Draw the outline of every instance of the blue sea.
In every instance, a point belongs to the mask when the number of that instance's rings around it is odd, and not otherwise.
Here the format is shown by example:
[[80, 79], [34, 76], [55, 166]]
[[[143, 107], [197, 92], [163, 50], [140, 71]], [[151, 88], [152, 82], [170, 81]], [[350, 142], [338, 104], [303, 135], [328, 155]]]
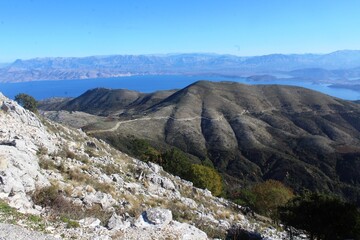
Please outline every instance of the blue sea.
[[160, 90], [179, 89], [183, 88], [199, 80], [222, 81], [233, 81], [248, 84], [274, 84], [291, 85], [303, 87], [318, 91], [329, 95], [349, 100], [360, 100], [360, 92], [347, 89], [331, 88], [326, 85], [316, 84], [315, 83], [304, 81], [305, 82], [288, 80], [264, 81], [252, 81], [245, 78], [214, 76], [208, 76], [204, 75], [198, 76], [170, 75], [168, 76], [162, 75], [147, 75], [143, 76], [135, 76], [111, 78], [84, 79], [74, 80], [46, 81], [37, 81], [18, 83], [0, 83], [0, 91], [7, 97], [12, 98], [19, 93], [26, 93], [33, 96], [38, 100], [54, 97], [76, 97], [88, 90], [99, 87], [118, 89], [125, 89], [134, 90], [142, 92], [152, 92]]

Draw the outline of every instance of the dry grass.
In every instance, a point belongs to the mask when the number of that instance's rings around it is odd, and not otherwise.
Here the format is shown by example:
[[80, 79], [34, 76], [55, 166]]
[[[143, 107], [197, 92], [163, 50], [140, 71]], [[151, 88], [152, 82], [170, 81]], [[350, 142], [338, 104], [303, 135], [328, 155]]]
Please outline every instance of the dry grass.
[[121, 171], [119, 166], [115, 164], [111, 163], [113, 164], [97, 164], [99, 165], [95, 166], [103, 170], [101, 171], [108, 175], [117, 174], [121, 174]]
[[143, 197], [144, 196], [140, 195], [135, 196], [127, 194], [125, 195], [123, 195], [123, 197], [129, 204], [125, 207], [128, 214], [133, 217], [137, 217], [144, 211], [146, 207], [144, 203], [145, 202]]
[[52, 170], [57, 169], [57, 165], [55, 164], [53, 160], [47, 159], [46, 159], [42, 156], [40, 156], [39, 159], [39, 164], [40, 168], [48, 170]]
[[68, 199], [64, 196], [56, 185], [51, 185], [53, 186], [38, 189], [33, 193], [32, 198], [35, 204], [39, 205], [43, 207], [47, 207], [51, 209], [51, 217], [54, 219], [60, 219], [58, 218], [78, 220], [88, 217], [94, 217], [99, 219], [105, 225], [110, 217], [112, 213], [103, 210], [100, 205], [94, 205], [88, 209], [74, 204]]
[[178, 201], [169, 201], [166, 203], [165, 203], [164, 207], [169, 209], [172, 211], [173, 217], [176, 221], [183, 222], [193, 222], [197, 217], [197, 215], [191, 212], [187, 206], [180, 201], [176, 200]]

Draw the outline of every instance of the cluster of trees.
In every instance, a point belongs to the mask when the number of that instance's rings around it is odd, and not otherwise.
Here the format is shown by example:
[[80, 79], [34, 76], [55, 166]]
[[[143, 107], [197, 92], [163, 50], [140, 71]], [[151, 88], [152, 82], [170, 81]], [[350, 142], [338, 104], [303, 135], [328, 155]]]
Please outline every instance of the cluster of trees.
[[279, 218], [287, 227], [287, 229], [292, 237], [296, 235], [292, 227], [304, 230], [309, 234], [311, 240], [316, 239], [331, 240], [354, 239], [360, 239], [360, 213], [356, 205], [351, 203], [345, 202], [338, 198], [322, 194], [311, 193], [310, 193], [297, 197], [288, 202], [285, 206], [279, 207]]

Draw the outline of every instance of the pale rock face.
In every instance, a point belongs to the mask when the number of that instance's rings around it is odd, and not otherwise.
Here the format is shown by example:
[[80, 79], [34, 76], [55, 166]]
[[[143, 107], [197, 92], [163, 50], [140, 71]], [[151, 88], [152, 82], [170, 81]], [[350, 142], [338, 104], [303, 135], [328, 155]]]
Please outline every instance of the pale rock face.
[[35, 153], [38, 148], [42, 146], [48, 150], [48, 152], [53, 152], [56, 148], [54, 142], [55, 142], [55, 138], [47, 132], [46, 128], [42, 124], [35, 114], [29, 111], [27, 111], [20, 106], [14, 101], [8, 99], [1, 94], [0, 97], [0, 104], [2, 111], [0, 111], [1, 116], [0, 121], [0, 141], [16, 141], [17, 148], [24, 151], [34, 151]]
[[195, 227], [186, 223], [180, 223], [175, 221], [172, 225], [172, 227], [175, 232], [179, 232], [179, 239], [184, 240], [207, 240], [208, 238], [206, 234], [206, 233]]
[[175, 186], [171, 180], [165, 177], [160, 176], [156, 174], [149, 174], [147, 177], [151, 182], [159, 186], [168, 190], [175, 190]]
[[150, 162], [148, 162], [148, 164], [150, 168], [153, 172], [157, 174], [158, 173], [163, 170], [163, 168], [157, 164]]
[[49, 185], [49, 181], [41, 172], [38, 163], [38, 159], [36, 155], [37, 150], [41, 147], [46, 148], [48, 152], [53, 152], [56, 148], [54, 142], [54, 137], [48, 133], [37, 117], [32, 113], [23, 109], [17, 103], [6, 98], [0, 93], [0, 175], [2, 182], [0, 180], [0, 198], [7, 199], [10, 205], [25, 213], [37, 213], [38, 211], [33, 209], [33, 205], [28, 195], [38, 187], [43, 187]]
[[109, 220], [107, 225], [108, 229], [113, 230], [124, 230], [130, 227], [131, 225], [132, 224], [128, 221], [126, 221], [122, 218], [124, 217], [119, 216], [115, 213], [113, 213], [113, 214]]
[[117, 204], [117, 203], [110, 194], [104, 193], [99, 191], [95, 193], [92, 192], [86, 195], [83, 200], [84, 204], [90, 207], [94, 205], [92, 204], [100, 204], [101, 206], [104, 210], [108, 210], [112, 208], [113, 206]]

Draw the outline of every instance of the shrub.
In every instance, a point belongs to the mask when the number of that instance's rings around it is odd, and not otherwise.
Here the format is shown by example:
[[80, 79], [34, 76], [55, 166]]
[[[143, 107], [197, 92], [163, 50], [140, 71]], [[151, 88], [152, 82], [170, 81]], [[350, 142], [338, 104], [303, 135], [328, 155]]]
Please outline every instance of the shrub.
[[274, 180], [268, 180], [264, 182], [257, 184], [245, 195], [250, 203], [254, 210], [261, 214], [275, 218], [277, 213], [277, 208], [284, 205], [291, 199], [295, 196], [294, 195], [291, 189], [287, 187], [282, 183], [278, 181]]
[[43, 207], [46, 207], [53, 206], [59, 197], [59, 190], [57, 186], [53, 185], [51, 185], [51, 186], [39, 189], [36, 190], [32, 196], [32, 201], [33, 199], [34, 203]]
[[37, 102], [33, 97], [29, 95], [24, 93], [21, 93], [15, 96], [15, 101], [19, 103], [18, 104], [22, 106], [26, 109], [31, 111], [35, 113], [37, 112], [37, 107], [38, 103]]
[[211, 191], [213, 195], [218, 196], [222, 193], [222, 179], [220, 175], [215, 169], [210, 167], [197, 164], [193, 164], [190, 169], [190, 180], [193, 182], [196, 187], [207, 189]]
[[251, 188], [245, 188], [239, 191], [234, 192], [231, 196], [232, 200], [236, 203], [240, 205], [249, 207], [254, 210], [261, 214], [272, 217], [277, 219], [277, 208], [286, 204], [289, 200], [293, 198], [294, 196], [291, 189], [287, 187], [280, 182], [273, 180], [269, 180], [262, 183], [258, 183]]

